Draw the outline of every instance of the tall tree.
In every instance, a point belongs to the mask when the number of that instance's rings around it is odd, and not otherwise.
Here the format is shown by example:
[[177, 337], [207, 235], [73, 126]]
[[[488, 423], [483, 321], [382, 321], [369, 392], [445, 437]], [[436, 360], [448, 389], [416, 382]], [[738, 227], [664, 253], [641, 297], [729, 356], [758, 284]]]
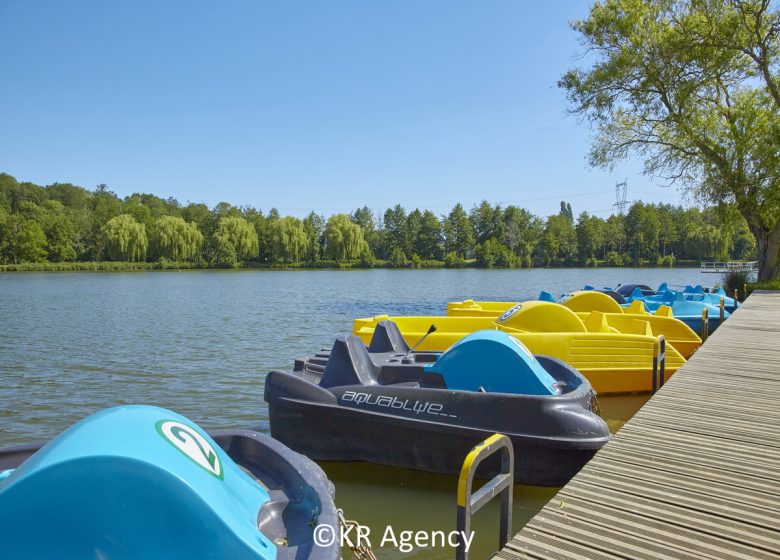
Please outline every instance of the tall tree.
[[442, 257], [442, 246], [443, 240], [442, 227], [441, 223], [434, 213], [429, 210], [425, 210], [421, 215], [416, 235], [412, 240], [412, 251], [423, 259], [430, 260], [440, 260]]
[[311, 263], [317, 263], [321, 259], [323, 247], [323, 237], [325, 230], [325, 220], [323, 216], [313, 211], [302, 221], [307, 238], [307, 247], [305, 259]]
[[194, 223], [188, 223], [180, 217], [166, 215], [158, 218], [152, 227], [151, 234], [151, 243], [153, 251], [155, 257], [161, 257], [175, 261], [188, 261], [197, 255], [203, 243], [203, 236]]
[[53, 262], [72, 261], [76, 258], [76, 252], [73, 245], [75, 233], [72, 222], [62, 203], [57, 200], [48, 200], [43, 203], [44, 213], [42, 223], [43, 230], [46, 236], [47, 259]]
[[458, 257], [465, 258], [473, 251], [475, 241], [473, 226], [467, 215], [462, 205], [458, 202], [444, 220], [443, 226], [444, 242], [444, 248], [446, 253], [455, 253]]
[[545, 226], [541, 241], [538, 249], [541, 253], [541, 258], [547, 265], [554, 264], [564, 264], [569, 263], [573, 260], [577, 250], [577, 239], [575, 230], [573, 224], [568, 220], [568, 216], [562, 212], [548, 217]]
[[660, 229], [660, 223], [656, 209], [652, 206], [637, 202], [631, 206], [625, 220], [626, 232], [629, 242], [629, 252], [635, 264], [640, 264], [642, 260], [651, 260], [658, 252]]
[[586, 264], [597, 256], [598, 252], [602, 247], [605, 241], [606, 227], [606, 223], [601, 219], [595, 216], [591, 216], [586, 212], [582, 212], [579, 217], [575, 229], [576, 230], [579, 259], [582, 264]]
[[215, 248], [212, 258], [214, 262], [234, 266], [240, 261], [256, 258], [258, 251], [258, 236], [253, 226], [246, 220], [230, 211], [220, 217], [213, 235]]
[[780, 142], [780, 11], [771, 0], [604, 0], [594, 4], [587, 19], [573, 23], [589, 53], [590, 66], [566, 72], [560, 82], [571, 102], [573, 112], [588, 119], [598, 132], [590, 154], [593, 165], [608, 167], [634, 153], [644, 159], [646, 173], [663, 176], [711, 202], [731, 201], [738, 207], [755, 238], [760, 265], [759, 280], [780, 276]]
[[505, 208], [503, 213], [504, 233], [502, 241], [513, 254], [519, 259], [518, 264], [522, 265], [531, 266], [533, 254], [543, 229], [541, 220], [525, 209], [510, 205]]
[[351, 220], [349, 216], [345, 214], [335, 214], [330, 217], [326, 224], [324, 233], [325, 241], [325, 252], [328, 257], [337, 261], [355, 260], [361, 257], [368, 248], [366, 241], [364, 240], [362, 228], [357, 224]]
[[395, 252], [397, 257], [399, 251], [407, 257], [408, 239], [407, 216], [403, 207], [399, 204], [394, 207], [386, 210], [384, 216], [385, 248], [384, 254], [390, 255]]
[[297, 218], [290, 216], [269, 220], [268, 228], [271, 251], [271, 257], [273, 261], [287, 263], [296, 262], [302, 260], [305, 256], [308, 243], [308, 239], [302, 221]]
[[488, 201], [484, 200], [478, 205], [471, 209], [470, 217], [474, 230], [477, 243], [483, 243], [489, 239], [501, 239], [503, 232], [502, 211], [499, 205], [492, 206]]
[[107, 221], [102, 230], [102, 236], [108, 255], [112, 260], [121, 261], [141, 261], [145, 259], [148, 247], [148, 239], [144, 225], [139, 223], [129, 214], [121, 214]]
[[377, 222], [372, 211], [366, 206], [354, 211], [351, 216], [351, 219], [362, 228], [364, 237], [372, 254], [377, 255], [381, 252], [381, 237], [378, 231]]

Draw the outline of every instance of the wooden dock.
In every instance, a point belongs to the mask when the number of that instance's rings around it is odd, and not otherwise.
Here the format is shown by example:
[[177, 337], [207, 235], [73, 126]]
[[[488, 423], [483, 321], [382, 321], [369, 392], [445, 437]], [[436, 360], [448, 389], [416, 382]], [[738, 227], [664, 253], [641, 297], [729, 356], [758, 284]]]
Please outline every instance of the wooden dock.
[[692, 560], [733, 558], [747, 560], [780, 559], [780, 292], [755, 292], [708, 340], [692, 358], [618, 433], [494, 558], [655, 560], [664, 558]]

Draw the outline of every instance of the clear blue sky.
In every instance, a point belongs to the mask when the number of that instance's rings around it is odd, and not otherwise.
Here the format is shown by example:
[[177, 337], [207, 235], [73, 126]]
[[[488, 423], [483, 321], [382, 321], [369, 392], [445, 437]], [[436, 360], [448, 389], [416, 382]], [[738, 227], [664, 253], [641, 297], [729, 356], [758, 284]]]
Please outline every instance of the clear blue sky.
[[606, 217], [611, 212], [615, 182], [628, 177], [630, 200], [679, 202], [680, 194], [642, 177], [640, 161], [624, 164], [611, 173], [587, 168], [589, 131], [566, 113], [565, 99], [555, 82], [566, 69], [577, 64], [582, 48], [567, 22], [587, 14], [589, 3], [582, 1], [456, 0], [244, 1], [55, 1], [1, 0], [0, 5], [0, 170], [34, 183], [69, 182], [90, 188], [103, 182], [122, 197], [137, 191], [212, 205], [222, 201], [302, 216], [313, 208], [328, 215], [364, 205], [380, 211], [396, 203], [446, 212], [459, 200], [468, 208], [483, 198], [495, 203], [522, 205], [541, 215], [557, 212], [561, 198], [570, 201], [576, 214], [585, 209]]

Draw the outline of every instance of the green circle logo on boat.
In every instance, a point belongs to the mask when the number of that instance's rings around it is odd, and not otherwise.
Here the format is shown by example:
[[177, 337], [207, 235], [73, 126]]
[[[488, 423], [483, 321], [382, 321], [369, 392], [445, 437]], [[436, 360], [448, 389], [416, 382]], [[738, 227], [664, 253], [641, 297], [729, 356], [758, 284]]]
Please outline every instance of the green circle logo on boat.
[[157, 432], [170, 444], [200, 467], [218, 479], [223, 480], [223, 471], [221, 462], [217, 453], [211, 444], [195, 429], [177, 420], [160, 420], [155, 425]]
[[522, 308], [522, 304], [516, 304], [516, 305], [508, 309], [499, 317], [498, 322], [503, 322], [510, 318], [514, 315]]

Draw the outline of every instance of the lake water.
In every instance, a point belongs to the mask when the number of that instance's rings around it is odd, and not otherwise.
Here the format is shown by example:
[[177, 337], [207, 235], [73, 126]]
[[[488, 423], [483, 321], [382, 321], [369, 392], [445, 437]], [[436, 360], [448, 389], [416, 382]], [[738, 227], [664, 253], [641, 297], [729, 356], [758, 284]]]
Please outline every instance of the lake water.
[[[142, 403], [171, 408], [207, 428], [244, 427], [270, 431], [263, 391], [264, 374], [271, 369], [291, 369], [293, 359], [330, 346], [335, 335], [350, 332], [353, 318], [381, 314], [444, 314], [447, 301], [467, 299], [512, 301], [535, 298], [543, 288], [557, 295], [589, 284], [601, 286], [640, 282], [650, 285], [711, 283], [717, 279], [696, 269], [572, 269], [466, 270], [238, 271], [202, 271], [110, 273], [0, 273], [0, 445], [50, 438], [85, 416], [111, 405]], [[375, 539], [380, 539], [388, 523], [395, 529], [450, 529], [454, 528], [456, 478], [377, 466], [352, 463], [322, 465], [336, 485], [337, 503], [347, 515], [371, 526]], [[515, 531], [553, 495], [555, 490], [516, 486], [514, 521]], [[475, 516], [476, 538], [471, 557], [486, 558], [497, 539], [496, 506]], [[603, 415], [615, 430], [644, 403], [644, 397], [601, 398]], [[402, 555], [391, 549], [378, 549], [378, 557], [452, 558], [452, 549], [435, 548]]]

